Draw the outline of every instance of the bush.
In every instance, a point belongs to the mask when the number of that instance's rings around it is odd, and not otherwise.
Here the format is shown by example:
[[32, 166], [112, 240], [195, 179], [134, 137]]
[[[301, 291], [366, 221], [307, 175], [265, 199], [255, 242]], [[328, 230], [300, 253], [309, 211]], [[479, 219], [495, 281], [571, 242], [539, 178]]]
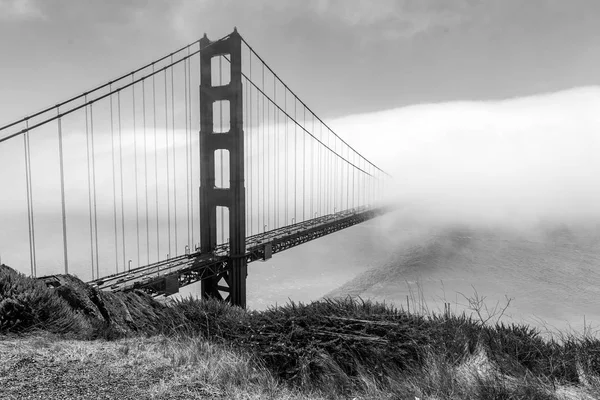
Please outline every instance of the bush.
[[54, 290], [46, 287], [44, 283], [27, 277], [5, 266], [0, 266], [0, 332], [23, 332], [38, 329], [54, 333], [71, 334], [78, 334], [89, 331], [90, 325], [85, 319], [80, 317], [65, 300], [55, 294]]

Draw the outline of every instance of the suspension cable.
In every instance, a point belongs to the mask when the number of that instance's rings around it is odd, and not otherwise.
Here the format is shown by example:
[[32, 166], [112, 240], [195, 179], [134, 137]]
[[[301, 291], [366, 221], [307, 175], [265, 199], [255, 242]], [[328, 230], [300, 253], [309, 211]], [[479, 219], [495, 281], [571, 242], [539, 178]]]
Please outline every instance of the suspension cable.
[[146, 248], [147, 264], [151, 263], [150, 262], [150, 253], [149, 255], [150, 247], [150, 243], [149, 212], [149, 206], [148, 183], [148, 162], [147, 139], [147, 132], [146, 109], [145, 81], [142, 81], [142, 100], [143, 122], [143, 129], [144, 161], [144, 170], [145, 192], [145, 219], [146, 241]]
[[116, 273], [118, 273], [118, 249], [117, 226], [117, 218], [116, 191], [116, 182], [115, 159], [114, 136], [114, 128], [113, 105], [112, 95], [109, 99], [110, 103], [110, 124], [112, 152], [112, 172], [113, 194], [113, 214], [114, 236], [115, 262]]
[[[171, 53], [141, 67], [118, 78], [96, 87], [95, 88], [52, 106], [8, 124], [0, 127], [0, 131], [24, 122], [50, 111], [55, 108], [61, 107], [83, 97], [86, 98], [85, 105], [87, 107], [87, 96], [104, 88], [109, 87], [113, 84], [126, 78], [131, 75], [142, 71], [147, 68], [167, 59], [167, 58], [179, 53], [187, 48], [189, 53], [189, 48], [200, 42], [197, 40]], [[211, 44], [227, 39], [229, 35], [212, 43]], [[100, 100], [97, 99], [93, 101]]]
[[33, 200], [31, 180], [31, 163], [29, 139], [28, 121], [26, 121], [26, 127], [27, 129], [23, 137], [24, 141], [25, 166], [26, 184], [28, 215], [29, 247], [30, 253], [31, 276], [36, 278], [37, 272], [36, 260], [35, 241], [34, 214], [33, 211]]
[[[161, 260], [160, 259], [160, 238], [159, 215], [159, 196], [158, 173], [158, 144], [157, 135], [156, 112], [156, 84], [154, 75], [153, 74], [152, 79], [153, 91], [152, 89], [153, 97], [153, 117], [154, 139], [154, 155], [155, 163], [154, 167], [155, 177], [155, 189], [156, 223], [156, 239], [157, 245], [156, 249], [157, 255], [157, 261]], [[153, 71], [154, 73], [154, 66]]]
[[122, 137], [122, 130], [121, 107], [121, 101], [120, 92], [117, 93], [118, 109], [118, 125], [119, 147], [119, 154], [120, 162], [119, 160], [120, 170], [120, 185], [121, 207], [121, 224], [122, 242], [123, 270], [125, 270], [127, 264], [126, 259], [126, 243], [124, 209], [124, 193], [123, 172]]
[[[352, 150], [362, 158], [365, 159], [334, 132], [317, 116], [290, 90], [291, 93], [295, 96], [296, 100], [302, 104], [305, 110], [305, 114], [307, 109], [315, 118], [325, 126], [345, 144], [348, 148]], [[316, 138], [310, 131], [306, 129], [306, 126], [301, 125], [297, 120], [293, 119], [295, 123], [299, 125], [305, 133], [309, 135], [325, 148], [348, 163], [349, 161], [323, 143], [323, 142]], [[259, 93], [263, 95], [263, 103], [265, 98], [288, 117], [291, 118], [289, 114], [278, 105], [274, 103], [272, 99], [251, 80], [249, 80], [250, 84], [254, 86]], [[389, 176], [386, 172], [380, 169], [369, 161], [364, 159], [370, 164], [385, 174]], [[354, 163], [350, 164], [355, 168], [363, 172], [366, 172], [361, 169]], [[263, 70], [265, 66], [270, 70], [270, 68], [263, 61]], [[247, 79], [249, 78], [243, 73], [241, 75]], [[228, 61], [231, 62], [226, 56], [222, 56]], [[287, 87], [281, 80], [280, 81], [283, 85]], [[263, 90], [264, 88], [264, 82], [263, 84]], [[257, 55], [259, 59], [261, 58]]]
[[171, 255], [171, 225], [170, 202], [170, 175], [169, 146], [168, 115], [168, 104], [167, 75], [167, 71], [165, 68], [164, 73], [164, 90], [165, 124], [165, 138], [166, 170], [166, 179], [167, 185], [166, 189], [167, 201], [167, 229], [168, 247], [167, 245], [168, 253], [168, 257], [172, 256]]
[[[302, 195], [303, 203], [302, 201], [303, 207], [303, 221], [306, 221], [306, 209], [305, 205], [306, 199], [306, 138], [303, 138], [303, 169], [302, 167], [303, 175], [303, 181], [302, 185], [303, 189], [303, 197]], [[303, 129], [306, 129], [306, 107], [304, 107], [303, 110]]]
[[96, 179], [95, 156], [94, 127], [93, 110], [93, 102], [90, 106], [90, 134], [92, 150], [92, 172], [93, 194], [94, 221], [94, 227], [96, 267], [96, 275], [98, 278], [100, 277], [99, 260], [98, 231], [97, 214], [97, 202]]
[[[362, 158], [364, 159], [375, 168], [389, 176], [387, 173], [375, 165], [359, 153], [340, 137], [322, 120], [301, 100], [298, 97], [288, 86], [288, 89], [298, 100], [309, 112], [315, 116], [319, 122], [323, 124], [327, 129], [341, 140], [345, 145], [349, 147], [355, 152]], [[271, 68], [253, 48], [244, 38], [240, 36], [242, 41], [253, 53], [273, 75], [275, 75], [280, 82], [286, 87], [287, 86], [283, 81]]]
[[[189, 113], [188, 115], [189, 121], [188, 125], [190, 130], [190, 166], [189, 164], [190, 172], [190, 185], [193, 185], [193, 167], [194, 161], [192, 143], [192, 124], [193, 106], [191, 90], [192, 83], [191, 80], [191, 66], [192, 68], [191, 57], [188, 60], [188, 99]], [[194, 233], [194, 208], [191, 204], [191, 246], [195, 248]], [[192, 189], [190, 193], [190, 200], [192, 204], [193, 202], [194, 189]], [[201, 167], [200, 162], [198, 169], [202, 168]], [[200, 215], [198, 220], [200, 224]]]
[[[173, 189], [174, 211], [174, 226], [175, 256], [179, 255], [178, 254], [178, 240], [177, 217], [177, 186], [176, 155], [175, 151], [176, 149], [175, 142], [176, 138], [175, 129], [175, 105], [174, 107], [175, 96], [174, 89], [175, 91], [174, 78], [174, 67], [171, 67], [171, 106], [172, 128], [172, 138], [173, 160]], [[171, 63], [173, 62], [172, 55], [171, 57]]]
[[[137, 252], [136, 265], [139, 266], [140, 264], [140, 238], [139, 215], [139, 204], [138, 181], [138, 153], [137, 136], [136, 111], [135, 86], [132, 86], [132, 103], [133, 109], [132, 113], [133, 119], [133, 127], [134, 149], [134, 170], [135, 178], [134, 182], [135, 190], [136, 214], [136, 248]], [[131, 77], [134, 81], [134, 77], [133, 73]]]
[[267, 150], [266, 155], [266, 159], [267, 167], [266, 174], [267, 198], [266, 196], [267, 204], [267, 224], [270, 230], [272, 229], [271, 218], [271, 204], [272, 200], [271, 195], [271, 170], [272, 172], [271, 163], [271, 132], [270, 109], [270, 105], [271, 104], [267, 103], [267, 123], [266, 127], [267, 131], [266, 142]]
[[185, 147], [186, 157], [185, 155], [186, 165], [186, 209], [187, 231], [187, 244], [189, 249], [193, 248], [190, 235], [190, 183], [189, 150], [190, 144], [189, 142], [190, 136], [188, 121], [188, 85], [187, 74], [188, 62], [184, 62], [184, 97], [185, 119], [185, 132], [186, 138]]
[[[89, 225], [90, 231], [90, 246], [91, 266], [92, 280], [95, 280], [94, 262], [93, 239], [92, 212], [92, 205], [91, 182], [91, 176], [90, 153], [89, 123], [88, 116], [88, 107], [86, 107], [85, 110], [86, 147], [87, 172], [88, 194]], [[87, 95], [85, 100], [87, 101]]]
[[[248, 101], [249, 131], [248, 137], [249, 155], [247, 156], [249, 160], [249, 191], [250, 195], [249, 197], [250, 221], [249, 219], [250, 227], [250, 235], [254, 234], [253, 233], [253, 185], [254, 180], [253, 177], [253, 164], [255, 159], [253, 151], [252, 128], [253, 128], [252, 119], [253, 115], [252, 106], [252, 87], [248, 84], [248, 80], [246, 78], [248, 97]], [[253, 53], [249, 52], [249, 72], [250, 78], [252, 75], [252, 54]]]
[[[62, 222], [63, 244], [63, 257], [65, 272], [65, 274], [68, 274], [68, 259], [67, 238], [66, 215], [65, 191], [64, 182], [64, 163], [63, 148], [62, 125], [62, 119], [58, 117], [58, 132], [59, 154], [60, 177], [61, 193], [61, 200]], [[59, 108], [57, 106], [57, 114], [60, 114]]]
[[[285, 216], [284, 225], [288, 223], [288, 206], [289, 208], [288, 191], [289, 187], [288, 180], [288, 172], [289, 162], [288, 153], [289, 149], [288, 142], [288, 119], [289, 118], [285, 117], [285, 134], [284, 138], [285, 148], [285, 153], [284, 157], [285, 165], [284, 176], [285, 188], [284, 192], [285, 210]], [[284, 107], [287, 111], [287, 89], [284, 88]]]
[[[298, 204], [297, 197], [297, 146], [298, 148], [297, 139], [297, 124], [294, 124], [294, 222], [297, 222], [297, 202]], [[298, 99], [294, 98], [294, 121], [297, 116], [297, 100]]]
[[[265, 225], [266, 227], [265, 220], [266, 222], [265, 215], [265, 204], [268, 199], [265, 195], [265, 158], [267, 157], [262, 157], [262, 161], [263, 166], [262, 170], [263, 174], [261, 185], [263, 188], [263, 219], [262, 223], [263, 227], [263, 233], [265, 230]], [[262, 97], [263, 102], [262, 107], [262, 131], [263, 141], [262, 139], [263, 147], [262, 152], [264, 155], [265, 141], [265, 96]], [[262, 87], [264, 90], [264, 64], [262, 70]]]

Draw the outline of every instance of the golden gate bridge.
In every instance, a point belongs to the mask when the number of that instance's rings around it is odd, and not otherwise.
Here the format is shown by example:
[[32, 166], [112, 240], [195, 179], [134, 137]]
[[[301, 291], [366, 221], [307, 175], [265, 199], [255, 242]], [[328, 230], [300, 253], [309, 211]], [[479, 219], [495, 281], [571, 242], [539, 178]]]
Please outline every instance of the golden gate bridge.
[[[4, 151], [11, 167], [0, 165], [0, 177], [24, 177], [11, 184], [0, 214], [5, 213], [4, 234], [26, 244], [31, 276], [43, 275], [50, 285], [58, 272], [82, 275], [95, 287], [115, 291], [139, 289], [157, 296], [177, 293], [180, 287], [201, 281], [203, 297], [215, 297], [245, 308], [247, 265], [253, 261], [269, 259], [273, 254], [368, 220], [388, 211], [385, 198], [391, 177], [354, 149], [309, 108], [236, 31], [214, 42], [205, 37], [105, 84], [0, 127], [0, 153]], [[17, 245], [12, 253], [4, 250], [3, 258], [23, 262]]]

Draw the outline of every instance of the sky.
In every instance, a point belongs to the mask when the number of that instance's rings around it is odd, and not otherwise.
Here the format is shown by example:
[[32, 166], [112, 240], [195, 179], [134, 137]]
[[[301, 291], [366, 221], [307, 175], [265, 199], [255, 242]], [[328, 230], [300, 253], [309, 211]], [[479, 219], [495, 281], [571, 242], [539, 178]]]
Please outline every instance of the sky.
[[[394, 176], [399, 198], [430, 208], [426, 212], [461, 219], [537, 223], [542, 217], [597, 220], [600, 191], [596, 184], [600, 169], [599, 111], [600, 107], [600, 3], [596, 0], [461, 0], [363, 1], [359, 0], [187, 1], [0, 0], [0, 125], [109, 81], [206, 35], [213, 40], [230, 33], [234, 26], [291, 89], [341, 136], [371, 160]], [[20, 140], [9, 147], [0, 147], [0, 172], [0, 184], [14, 189], [0, 199], [1, 209], [15, 203], [22, 208], [20, 228], [24, 236], [27, 229]], [[35, 154], [33, 177], [36, 187], [36, 210], [43, 216], [44, 206], [58, 205], [57, 160], [42, 140], [32, 144]], [[9, 260], [14, 235], [7, 229], [0, 241], [0, 255]], [[74, 133], [64, 139], [68, 157], [83, 157]], [[73, 214], [86, 219], [87, 203], [75, 204]], [[60, 249], [60, 232], [48, 242], [47, 249]], [[20, 264], [27, 271], [26, 243], [23, 239]], [[110, 179], [99, 183], [102, 192], [110, 196]], [[71, 179], [81, 171], [67, 166]], [[38, 187], [51, 186], [48, 197]], [[52, 217], [54, 226], [60, 226], [60, 219]], [[53, 256], [58, 266], [61, 256]]]
[[395, 108], [408, 105], [463, 100], [494, 100], [533, 95], [598, 84], [600, 65], [600, 3], [595, 0], [377, 0], [240, 1], [230, 0], [175, 0], [171, 1], [111, 0], [0, 0], [0, 123], [10, 121], [100, 84], [199, 38], [205, 33], [213, 40], [226, 35], [236, 26], [242, 35], [296, 93], [322, 117], [328, 118]]

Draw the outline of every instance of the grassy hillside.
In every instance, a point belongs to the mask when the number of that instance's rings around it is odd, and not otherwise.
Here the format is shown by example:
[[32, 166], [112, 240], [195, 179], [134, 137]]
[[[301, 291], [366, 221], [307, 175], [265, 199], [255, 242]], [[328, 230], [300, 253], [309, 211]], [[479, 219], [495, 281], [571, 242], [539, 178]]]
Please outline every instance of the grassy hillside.
[[493, 324], [461, 314], [420, 315], [378, 303], [350, 299], [326, 300], [305, 304], [292, 303], [260, 312], [246, 311], [213, 301], [198, 301], [191, 298], [167, 304], [157, 302], [142, 293], [110, 294], [90, 288], [74, 277], [63, 277], [63, 286], [51, 289], [6, 267], [0, 267], [0, 355], [0, 398], [221, 398], [331, 398], [524, 399], [597, 398], [600, 394], [600, 340], [584, 336], [565, 336], [559, 339], [545, 339], [533, 328], [522, 325]]

